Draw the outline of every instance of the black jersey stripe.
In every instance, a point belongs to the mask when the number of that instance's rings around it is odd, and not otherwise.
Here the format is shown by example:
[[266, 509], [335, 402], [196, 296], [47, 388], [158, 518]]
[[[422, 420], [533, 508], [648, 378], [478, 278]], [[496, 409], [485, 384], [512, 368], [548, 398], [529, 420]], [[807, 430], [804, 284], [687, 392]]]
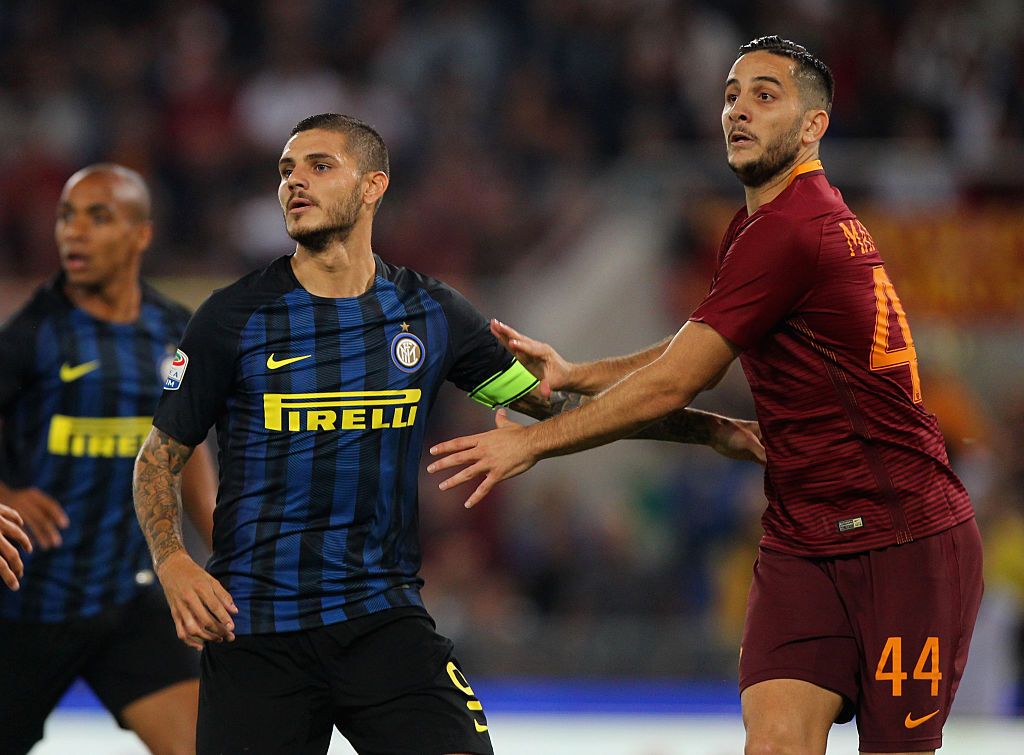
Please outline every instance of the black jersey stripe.
[[[277, 573], [277, 560], [281, 529], [283, 524], [287, 497], [270, 492], [262, 496], [255, 531], [256, 544], [271, 543], [271, 547], [255, 548], [250, 565], [254, 575], [273, 575]], [[251, 619], [255, 631], [266, 631], [266, 627], [274, 627], [279, 591], [287, 588], [274, 579], [255, 581], [252, 592]], [[276, 344], [282, 341], [282, 334], [290, 333], [291, 321], [289, 308], [285, 300], [279, 300], [262, 310], [262, 315], [254, 319], [263, 323], [261, 338], [262, 344]], [[287, 479], [288, 467], [288, 458], [291, 452], [292, 438], [284, 437], [285, 448], [278, 452], [265, 458], [265, 473], [267, 479]], [[270, 370], [265, 366], [268, 392], [292, 393], [292, 372], [286, 369]]]
[[[299, 602], [298, 609], [298, 627], [305, 628], [319, 625], [323, 608], [322, 595], [332, 582], [332, 567], [324, 557], [325, 531], [330, 525], [332, 508], [335, 504], [337, 469], [335, 449], [337, 444], [336, 438], [325, 434], [316, 436], [309, 459], [310, 474], [309, 497], [305, 521], [299, 544], [298, 579]], [[303, 371], [311, 376], [313, 383], [303, 389], [314, 393], [318, 386], [340, 386], [342, 382], [342, 348], [340, 339], [329, 335], [338, 333], [341, 325], [338, 309], [318, 301], [312, 308], [314, 339], [296, 348], [296, 354], [314, 353], [314, 368]]]

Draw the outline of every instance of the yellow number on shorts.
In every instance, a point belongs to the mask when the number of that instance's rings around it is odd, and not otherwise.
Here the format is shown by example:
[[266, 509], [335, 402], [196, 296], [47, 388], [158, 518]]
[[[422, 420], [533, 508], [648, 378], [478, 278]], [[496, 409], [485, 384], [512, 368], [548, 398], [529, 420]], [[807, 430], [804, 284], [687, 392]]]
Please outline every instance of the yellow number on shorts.
[[[938, 696], [939, 681], [943, 678], [939, 668], [939, 638], [934, 636], [927, 638], [913, 673], [913, 679], [931, 680], [931, 696]], [[930, 662], [930, 671], [925, 671], [924, 667], [926, 662]]]
[[[870, 361], [870, 368], [875, 371], [886, 370], [905, 365], [909, 368], [912, 386], [912, 401], [919, 404], [922, 400], [917, 357], [906, 315], [895, 289], [882, 266], [875, 266], [873, 270], [874, 291], [876, 303], [876, 314], [873, 340]], [[904, 346], [897, 348], [890, 348], [889, 326], [890, 312], [890, 304], [902, 334]]]
[[[902, 693], [902, 683], [909, 677], [902, 669], [902, 636], [888, 637], [880, 656], [874, 677], [878, 681], [891, 681], [893, 687], [892, 691], [893, 697], [900, 697]], [[938, 696], [938, 688], [942, 675], [939, 669], [939, 637], [927, 637], [914, 669], [912, 679], [931, 681], [930, 695]], [[885, 671], [886, 665], [891, 663], [891, 671]], [[927, 663], [929, 670], [924, 669]]]
[[[875, 679], [879, 681], [891, 681], [893, 686], [892, 694], [896, 697], [902, 696], [902, 682], [907, 678], [907, 674], [902, 671], [902, 637], [888, 637], [878, 662], [875, 675]], [[891, 660], [892, 671], [885, 671], [885, 666]]]
[[[453, 661], [449, 661], [446, 667], [447, 672], [453, 684], [462, 692], [471, 699], [467, 701], [466, 706], [469, 710], [482, 712], [483, 708], [482, 703], [477, 699], [473, 690], [465, 676]], [[476, 731], [480, 733], [484, 732], [488, 730], [488, 726], [473, 718]]]

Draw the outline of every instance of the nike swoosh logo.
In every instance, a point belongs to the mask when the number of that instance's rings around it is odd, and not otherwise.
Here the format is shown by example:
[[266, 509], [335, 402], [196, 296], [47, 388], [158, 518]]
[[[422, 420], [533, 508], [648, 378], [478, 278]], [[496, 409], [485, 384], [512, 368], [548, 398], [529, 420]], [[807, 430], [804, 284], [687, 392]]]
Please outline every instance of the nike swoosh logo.
[[287, 358], [279, 360], [275, 360], [275, 354], [272, 353], [267, 360], [267, 367], [272, 370], [298, 362], [312, 357], [312, 355], [306, 355], [297, 357]]
[[474, 718], [474, 725], [477, 732], [480, 733], [486, 732], [488, 730], [488, 726], [481, 723]]
[[913, 719], [910, 713], [907, 714], [904, 724], [907, 729], [912, 729], [922, 724], [937, 715], [941, 711], [937, 710], [918, 719]]
[[61, 365], [59, 375], [61, 381], [67, 383], [75, 381], [87, 374], [99, 368], [100, 364], [100, 360], [94, 360], [74, 366], [66, 362]]

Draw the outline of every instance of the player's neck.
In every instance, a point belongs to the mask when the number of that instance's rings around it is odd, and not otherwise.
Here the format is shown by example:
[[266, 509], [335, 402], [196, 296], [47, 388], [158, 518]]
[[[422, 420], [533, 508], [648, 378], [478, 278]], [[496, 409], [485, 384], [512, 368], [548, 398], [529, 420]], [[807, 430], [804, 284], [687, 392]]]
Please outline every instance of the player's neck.
[[304, 289], [313, 295], [328, 298], [346, 298], [360, 296], [372, 286], [376, 272], [374, 259], [368, 238], [356, 239], [351, 237], [345, 241], [333, 242], [323, 250], [312, 251], [299, 244], [290, 261], [293, 272]]
[[73, 305], [98, 320], [115, 323], [131, 323], [138, 319], [141, 309], [142, 289], [137, 274], [118, 276], [97, 286], [66, 283], [64, 287], [64, 293]]
[[793, 178], [794, 170], [799, 166], [819, 159], [818, 149], [805, 149], [799, 153], [795, 160], [788, 165], [765, 183], [756, 187], [744, 186], [748, 216], [775, 199], [788, 187]]

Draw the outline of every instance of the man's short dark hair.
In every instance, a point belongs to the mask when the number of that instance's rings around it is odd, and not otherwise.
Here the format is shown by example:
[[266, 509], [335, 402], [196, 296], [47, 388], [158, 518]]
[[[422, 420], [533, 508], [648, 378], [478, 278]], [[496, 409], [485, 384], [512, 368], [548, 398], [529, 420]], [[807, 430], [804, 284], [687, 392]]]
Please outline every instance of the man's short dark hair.
[[833, 74], [827, 65], [803, 46], [775, 35], [770, 35], [757, 38], [739, 48], [737, 59], [746, 54], [757, 51], [764, 51], [791, 58], [797, 63], [796, 77], [802, 93], [809, 104], [831, 113], [835, 85]]
[[356, 158], [362, 171], [381, 171], [389, 176], [389, 157], [387, 148], [381, 136], [374, 128], [362, 121], [348, 115], [333, 113], [324, 113], [307, 117], [299, 122], [291, 131], [290, 136], [313, 129], [323, 129], [346, 134], [349, 149]]

